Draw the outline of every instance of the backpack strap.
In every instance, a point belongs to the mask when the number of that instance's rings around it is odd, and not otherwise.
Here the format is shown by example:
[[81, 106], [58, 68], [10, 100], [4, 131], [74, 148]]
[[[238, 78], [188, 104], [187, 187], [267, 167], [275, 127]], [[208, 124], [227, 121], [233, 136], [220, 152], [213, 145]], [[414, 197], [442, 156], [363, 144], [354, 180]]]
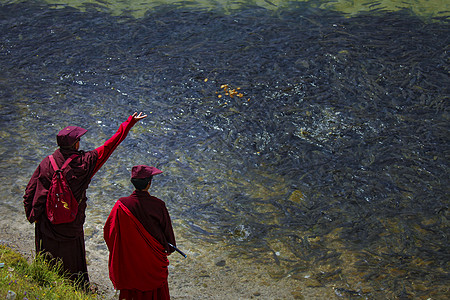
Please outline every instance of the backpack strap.
[[61, 170], [64, 170], [69, 164], [72, 160], [78, 156], [77, 154], [74, 154], [68, 158], [65, 162], [61, 168]]
[[55, 171], [60, 170], [62, 171], [63, 169], [67, 167], [67, 166], [74, 158], [78, 156], [77, 154], [74, 154], [71, 156], [66, 160], [61, 168], [61, 170], [56, 163], [55, 159], [54, 159], [53, 155], [49, 155], [49, 158], [51, 162], [52, 166]]
[[50, 155], [49, 158], [51, 162], [52, 166], [55, 171], [59, 169], [59, 167], [58, 167], [54, 158], [53, 155]]

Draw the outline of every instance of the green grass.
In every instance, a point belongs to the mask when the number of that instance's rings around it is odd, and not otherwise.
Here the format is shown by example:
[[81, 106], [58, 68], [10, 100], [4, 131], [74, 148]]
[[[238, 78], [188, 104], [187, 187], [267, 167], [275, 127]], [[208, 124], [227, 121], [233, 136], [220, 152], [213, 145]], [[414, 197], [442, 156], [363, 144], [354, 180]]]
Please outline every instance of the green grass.
[[61, 268], [61, 264], [51, 265], [41, 256], [37, 255], [33, 262], [29, 263], [23, 256], [6, 246], [0, 245], [0, 299], [6, 299], [7, 294], [13, 292], [17, 295], [15, 299], [75, 299], [85, 300], [94, 299], [98, 299], [98, 295], [93, 293], [86, 293], [75, 288], [72, 282], [63, 276], [58, 272]]

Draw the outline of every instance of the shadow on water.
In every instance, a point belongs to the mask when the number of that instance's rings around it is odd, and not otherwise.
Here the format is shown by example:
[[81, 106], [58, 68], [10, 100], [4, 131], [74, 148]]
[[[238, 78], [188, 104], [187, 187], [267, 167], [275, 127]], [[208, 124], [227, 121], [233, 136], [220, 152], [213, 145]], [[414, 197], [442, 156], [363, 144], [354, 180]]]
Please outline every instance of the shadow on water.
[[111, 134], [128, 113], [141, 109], [150, 115], [145, 124], [139, 124], [94, 182], [90, 198], [95, 222], [101, 225], [113, 202], [130, 187], [127, 181], [130, 165], [143, 162], [155, 164], [165, 171], [154, 190], [156, 194], [167, 201], [177, 230], [187, 241], [199, 239], [230, 247], [231, 256], [257, 263], [274, 264], [273, 279], [288, 277], [307, 282], [308, 286], [333, 286], [337, 295], [342, 297], [441, 298], [448, 294], [449, 275], [448, 228], [448, 181], [449, 92], [448, 61], [449, 27], [447, 21], [427, 23], [405, 11], [367, 13], [347, 18], [337, 13], [313, 9], [304, 4], [273, 12], [253, 7], [224, 15], [209, 11], [172, 5], [157, 7], [142, 18], [116, 17], [91, 9], [84, 12], [68, 7], [53, 9], [38, 3], [4, 4], [0, 11], [0, 83], [2, 139], [0, 160], [3, 182], [12, 183], [1, 186], [2, 206], [21, 214], [19, 197], [36, 164], [53, 149], [55, 132], [68, 124], [80, 124], [90, 130], [84, 141], [86, 149], [92, 149]]

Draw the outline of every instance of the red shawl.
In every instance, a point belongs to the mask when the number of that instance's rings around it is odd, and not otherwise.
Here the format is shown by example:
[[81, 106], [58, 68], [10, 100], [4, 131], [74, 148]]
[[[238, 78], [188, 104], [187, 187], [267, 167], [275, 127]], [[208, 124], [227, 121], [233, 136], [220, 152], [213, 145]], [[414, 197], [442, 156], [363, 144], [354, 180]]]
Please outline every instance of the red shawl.
[[160, 287], [167, 281], [168, 273], [167, 267], [169, 263], [165, 249], [160, 243], [147, 232], [139, 221], [134, 216], [123, 203], [117, 201], [112, 210], [106, 222], [104, 229], [104, 238], [110, 252], [109, 259], [109, 276], [116, 290], [129, 289], [136, 289], [142, 291], [149, 291]]

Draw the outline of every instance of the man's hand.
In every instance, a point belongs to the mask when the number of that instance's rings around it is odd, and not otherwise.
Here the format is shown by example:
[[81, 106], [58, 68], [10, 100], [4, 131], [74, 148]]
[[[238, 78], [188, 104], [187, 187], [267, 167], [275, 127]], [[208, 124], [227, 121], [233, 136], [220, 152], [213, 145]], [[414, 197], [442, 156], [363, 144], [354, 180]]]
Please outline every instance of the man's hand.
[[137, 112], [134, 112], [132, 116], [135, 121], [138, 122], [138, 121], [147, 117], [147, 115], [142, 113], [141, 111], [138, 116]]

